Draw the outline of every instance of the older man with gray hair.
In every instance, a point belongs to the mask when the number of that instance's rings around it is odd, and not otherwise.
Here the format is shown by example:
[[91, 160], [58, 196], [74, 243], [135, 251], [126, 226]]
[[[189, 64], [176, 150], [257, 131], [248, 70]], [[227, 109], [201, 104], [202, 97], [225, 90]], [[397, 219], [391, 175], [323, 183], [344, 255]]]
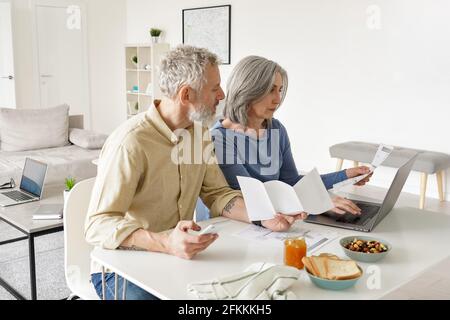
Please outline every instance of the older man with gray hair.
[[[101, 153], [98, 166], [98, 172], [85, 225], [85, 237], [90, 244], [107, 249], [135, 250], [159, 252], [177, 256], [186, 259], [191, 259], [217, 239], [217, 234], [200, 235], [187, 232], [191, 230], [200, 231], [200, 227], [192, 221], [198, 196], [210, 209], [212, 217], [223, 216], [249, 223], [241, 193], [230, 188], [216, 162], [206, 158], [200, 165], [172, 161], [173, 150], [186, 143], [177, 132], [183, 130], [194, 136], [194, 121], [207, 121], [214, 115], [217, 105], [225, 97], [222, 89], [217, 56], [204, 49], [187, 46], [179, 46], [167, 54], [161, 64], [160, 87], [164, 96], [161, 101], [155, 100], [146, 113], [139, 114], [126, 122], [110, 135]], [[274, 219], [262, 222], [265, 227], [278, 231], [287, 230], [296, 218], [279, 215]], [[127, 281], [126, 299], [152, 299], [156, 297]], [[94, 263], [91, 268], [93, 285], [102, 298], [102, 282], [101, 269]], [[106, 278], [106, 299], [112, 299], [115, 273], [107, 273]], [[202, 141], [204, 150], [213, 142]], [[119, 278], [119, 291], [125, 282]], [[208, 128], [202, 128], [203, 134], [208, 134]], [[192, 151], [194, 142], [189, 140]], [[216, 159], [213, 152], [208, 156]]]

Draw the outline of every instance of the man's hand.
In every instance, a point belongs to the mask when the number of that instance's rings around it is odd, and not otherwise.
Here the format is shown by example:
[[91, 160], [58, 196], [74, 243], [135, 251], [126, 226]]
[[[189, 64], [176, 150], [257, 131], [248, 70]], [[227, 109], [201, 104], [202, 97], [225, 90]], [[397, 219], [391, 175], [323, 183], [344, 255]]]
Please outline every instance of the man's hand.
[[261, 221], [261, 224], [266, 228], [276, 232], [285, 231], [287, 231], [292, 225], [296, 220], [305, 219], [306, 219], [307, 215], [304, 211], [295, 215], [286, 215], [279, 213], [276, 214], [275, 218], [268, 220]]
[[[308, 215], [304, 212], [299, 212], [294, 215], [286, 215], [279, 213], [272, 219], [263, 221], [260, 223], [266, 228], [276, 232], [283, 231], [287, 231], [295, 221], [301, 219], [305, 219]], [[251, 222], [248, 216], [243, 198], [239, 197], [235, 197], [227, 204], [223, 210], [222, 214], [224, 217], [249, 223]]]
[[[370, 168], [366, 166], [359, 166], [361, 167], [357, 167], [348, 169], [347, 168], [345, 172], [348, 178], [352, 178], [369, 173], [370, 172]], [[362, 180], [355, 184], [355, 185], [360, 186], [362, 186], [366, 184], [370, 179], [370, 178], [373, 174], [373, 171], [372, 173]]]
[[361, 214], [361, 210], [356, 204], [349, 200], [344, 198], [340, 197], [337, 196], [332, 199], [333, 203], [336, 207], [331, 210], [332, 211], [339, 214], [344, 214], [348, 212], [355, 215], [359, 215]]
[[202, 229], [197, 224], [192, 221], [180, 221], [177, 225], [171, 232], [169, 235], [167, 243], [167, 250], [169, 254], [185, 259], [191, 259], [198, 253], [204, 250], [213, 242], [218, 238], [218, 234], [193, 235], [188, 233], [188, 230], [200, 231]]

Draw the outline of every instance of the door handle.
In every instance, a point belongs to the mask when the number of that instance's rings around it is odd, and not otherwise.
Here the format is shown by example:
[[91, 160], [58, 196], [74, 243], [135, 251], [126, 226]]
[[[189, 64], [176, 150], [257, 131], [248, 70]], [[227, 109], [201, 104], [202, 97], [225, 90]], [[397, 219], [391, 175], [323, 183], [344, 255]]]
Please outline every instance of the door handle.
[[4, 76], [0, 78], [5, 79], [13, 80], [14, 78], [14, 77], [10, 75], [11, 76]]
[[43, 74], [42, 73], [41, 78], [49, 78], [53, 77], [53, 75], [47, 74]]

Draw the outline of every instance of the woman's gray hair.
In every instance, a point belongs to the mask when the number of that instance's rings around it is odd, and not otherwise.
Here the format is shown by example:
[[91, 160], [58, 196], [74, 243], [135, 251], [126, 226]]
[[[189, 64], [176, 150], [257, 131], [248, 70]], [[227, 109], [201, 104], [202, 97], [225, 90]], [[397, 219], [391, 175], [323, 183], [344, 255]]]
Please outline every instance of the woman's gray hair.
[[[234, 68], [227, 82], [227, 95], [225, 101], [224, 116], [230, 119], [232, 122], [240, 124], [246, 127], [248, 123], [248, 112], [250, 107], [253, 103], [257, 102], [272, 91], [275, 80], [275, 76], [277, 72], [281, 75], [283, 85], [279, 107], [283, 102], [286, 95], [288, 84], [288, 76], [286, 71], [279, 65], [275, 62], [259, 56], [248, 56], [241, 60]], [[271, 119], [268, 119], [268, 125], [271, 126]]]
[[205, 75], [206, 66], [210, 64], [214, 66], [219, 64], [219, 60], [216, 54], [210, 52], [206, 49], [185, 45], [181, 45], [167, 53], [165, 57], [161, 60], [160, 71], [160, 88], [162, 93], [167, 97], [174, 98], [182, 86], [187, 85], [199, 92], [206, 80]]

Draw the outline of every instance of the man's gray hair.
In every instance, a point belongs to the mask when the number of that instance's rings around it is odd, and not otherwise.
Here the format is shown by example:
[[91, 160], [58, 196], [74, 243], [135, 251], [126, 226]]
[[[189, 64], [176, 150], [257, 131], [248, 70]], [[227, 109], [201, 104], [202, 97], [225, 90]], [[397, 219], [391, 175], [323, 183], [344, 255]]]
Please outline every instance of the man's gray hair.
[[185, 45], [181, 45], [168, 52], [161, 62], [160, 75], [160, 88], [163, 95], [170, 98], [174, 98], [182, 86], [187, 85], [199, 92], [206, 80], [205, 71], [208, 64], [214, 66], [219, 64], [219, 60], [217, 55], [208, 51], [207, 49]]
[[[251, 105], [270, 93], [274, 85], [276, 72], [279, 72], [282, 78], [283, 87], [282, 89], [280, 107], [286, 95], [288, 84], [288, 79], [287, 72], [279, 65], [275, 62], [259, 56], [248, 56], [241, 60], [234, 68], [227, 82], [227, 93], [224, 110], [224, 116], [230, 119], [232, 122], [240, 124], [246, 127], [248, 123], [248, 112]], [[268, 119], [268, 125], [271, 126], [271, 119]]]

